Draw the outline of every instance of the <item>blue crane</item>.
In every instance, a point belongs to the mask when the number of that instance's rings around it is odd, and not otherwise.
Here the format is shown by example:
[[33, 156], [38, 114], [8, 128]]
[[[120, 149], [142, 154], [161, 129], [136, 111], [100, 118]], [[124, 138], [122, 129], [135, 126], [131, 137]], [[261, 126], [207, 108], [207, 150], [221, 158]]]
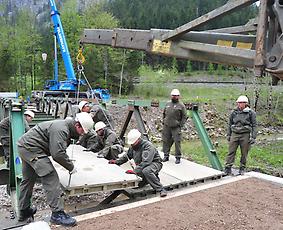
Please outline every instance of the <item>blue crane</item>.
[[[46, 90], [57, 91], [76, 91], [79, 84], [82, 84], [82, 82], [79, 82], [76, 78], [68, 47], [60, 17], [60, 13], [58, 11], [54, 0], [49, 0], [50, 5], [51, 9], [51, 18], [53, 23], [54, 29], [54, 33], [58, 42], [63, 60], [67, 76], [67, 80], [61, 81], [60, 82], [58, 78], [57, 55], [55, 55], [55, 69], [54, 80], [48, 80], [46, 83], [45, 88]], [[55, 50], [56, 52], [56, 48], [55, 46]]]
[[[58, 11], [54, 0], [49, 0], [50, 5], [51, 9], [51, 18], [53, 23], [55, 36], [54, 43], [55, 58], [54, 61], [54, 79], [46, 81], [44, 88], [46, 91], [45, 96], [57, 96], [72, 92], [76, 94], [77, 91], [80, 85], [86, 85], [86, 81], [82, 80], [77, 80], [71, 59], [68, 47], [63, 28], [60, 17], [60, 13]], [[100, 99], [106, 102], [110, 100], [110, 94], [108, 89], [100, 89], [102, 88], [95, 89], [91, 89], [89, 84], [90, 89], [88, 93], [82, 93], [82, 96], [86, 95]], [[57, 50], [57, 42], [59, 45], [64, 64], [67, 76], [67, 80], [59, 81], [58, 76], [58, 71]], [[82, 56], [82, 53], [79, 54]]]

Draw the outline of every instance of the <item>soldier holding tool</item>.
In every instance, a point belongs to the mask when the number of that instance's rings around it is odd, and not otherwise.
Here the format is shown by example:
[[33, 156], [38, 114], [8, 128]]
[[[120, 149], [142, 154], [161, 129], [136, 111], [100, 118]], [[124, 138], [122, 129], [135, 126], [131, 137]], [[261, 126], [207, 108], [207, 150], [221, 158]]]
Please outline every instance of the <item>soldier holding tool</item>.
[[52, 163], [49, 158], [50, 155], [53, 159], [53, 160], [60, 164], [72, 174], [77, 171], [73, 163], [66, 153], [66, 150], [72, 139], [78, 138], [78, 136], [88, 132], [93, 126], [93, 121], [90, 114], [83, 112], [77, 114], [75, 119], [69, 118], [62, 120], [58, 120], [48, 121], [40, 123], [31, 129], [20, 138], [18, 142], [18, 151], [22, 161], [22, 170], [23, 178], [20, 185], [19, 210], [20, 210], [19, 221], [24, 221], [30, 218], [32, 218], [36, 211], [36, 208], [32, 208], [30, 203], [32, 195], [32, 191], [37, 177], [40, 177], [43, 187], [46, 192], [47, 201], [52, 211], [51, 222], [57, 224], [65, 226], [72, 226], [76, 224], [76, 220], [64, 212], [63, 199], [63, 194], [57, 173]]
[[157, 149], [155, 148], [151, 142], [141, 139], [141, 133], [136, 129], [131, 129], [128, 134], [128, 144], [131, 145], [128, 151], [123, 156], [116, 160], [110, 160], [108, 164], [114, 164], [121, 165], [131, 159], [133, 159], [136, 165], [136, 167], [131, 170], [127, 170], [126, 173], [131, 174], [135, 174], [141, 177], [142, 181], [139, 183], [139, 187], [142, 187], [149, 183], [154, 190], [160, 193], [160, 196], [163, 197], [167, 196], [167, 192], [164, 188], [159, 179], [158, 175], [162, 167], [162, 160], [159, 154]]

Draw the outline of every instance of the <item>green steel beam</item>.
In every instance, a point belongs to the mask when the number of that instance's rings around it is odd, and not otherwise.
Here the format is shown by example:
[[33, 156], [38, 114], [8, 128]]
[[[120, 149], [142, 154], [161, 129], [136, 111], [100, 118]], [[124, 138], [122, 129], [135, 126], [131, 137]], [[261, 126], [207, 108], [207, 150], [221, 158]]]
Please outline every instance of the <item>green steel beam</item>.
[[22, 165], [21, 160], [18, 153], [17, 146], [17, 142], [20, 137], [24, 134], [24, 129], [23, 110], [22, 105], [19, 103], [13, 103], [11, 108], [10, 119], [10, 141], [10, 174], [9, 178], [10, 182], [10, 191], [12, 203], [13, 207], [17, 214], [18, 214], [19, 187], [22, 177]]
[[[220, 162], [215, 149], [203, 124], [198, 112], [198, 105], [194, 104], [186, 104], [186, 107], [188, 111], [188, 114], [192, 119], [197, 130], [198, 134], [204, 148], [206, 154], [212, 167], [212, 168], [223, 171], [223, 168]], [[112, 104], [124, 105], [133, 106], [138, 108], [138, 106], [145, 107], [157, 107], [164, 108], [166, 103], [166, 102], [153, 101], [145, 100], [135, 100], [119, 99], [117, 100], [112, 100]], [[126, 128], [130, 119], [131, 118], [129, 118], [126, 126]], [[124, 130], [123, 135], [125, 131], [126, 130]]]
[[195, 104], [189, 104], [191, 105], [187, 106], [188, 112], [188, 114], [192, 119], [196, 128], [200, 139], [204, 148], [206, 154], [212, 167], [213, 168], [222, 171], [223, 169], [216, 152], [206, 130], [200, 117], [198, 111], [198, 106]]

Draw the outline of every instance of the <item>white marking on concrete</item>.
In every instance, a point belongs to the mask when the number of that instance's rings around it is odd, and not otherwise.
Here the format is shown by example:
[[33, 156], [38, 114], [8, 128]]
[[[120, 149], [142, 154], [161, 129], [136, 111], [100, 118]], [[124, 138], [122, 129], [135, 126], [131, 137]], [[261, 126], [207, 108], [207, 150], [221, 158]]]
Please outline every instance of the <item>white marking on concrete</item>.
[[227, 184], [245, 179], [250, 178], [250, 176], [242, 175], [244, 176], [230, 177], [226, 177], [220, 180], [197, 186], [190, 188], [186, 188], [181, 190], [170, 192], [168, 193], [167, 197], [163, 198], [162, 198], [158, 196], [144, 200], [140, 201], [111, 208], [95, 212], [82, 215], [76, 217], [76, 221], [81, 221], [86, 220], [105, 215], [125, 210], [138, 207], [157, 202], [164, 200], [173, 198], [192, 193], [211, 188], [224, 185]]
[[272, 182], [276, 182], [274, 183], [282, 184], [283, 186], [283, 178], [273, 176], [257, 172], [249, 172], [244, 175], [247, 175], [261, 179], [266, 180]]

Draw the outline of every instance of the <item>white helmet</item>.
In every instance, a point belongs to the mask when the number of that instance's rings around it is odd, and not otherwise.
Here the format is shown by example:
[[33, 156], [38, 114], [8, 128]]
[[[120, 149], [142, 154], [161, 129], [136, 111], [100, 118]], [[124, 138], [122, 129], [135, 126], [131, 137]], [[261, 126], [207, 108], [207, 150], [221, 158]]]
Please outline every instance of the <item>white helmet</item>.
[[89, 103], [88, 101], [81, 101], [78, 106], [81, 112], [82, 111], [83, 107], [90, 104]]
[[240, 95], [242, 96], [239, 96], [236, 102], [238, 103], [239, 102], [243, 102], [248, 103], [248, 98], [246, 96]]
[[90, 114], [86, 112], [80, 112], [82, 113], [77, 113], [76, 116], [75, 121], [78, 121], [81, 125], [85, 133], [86, 133], [91, 129], [93, 128], [94, 123]]
[[180, 96], [180, 93], [178, 89], [173, 89], [171, 92], [171, 96]]
[[106, 124], [104, 122], [100, 121], [96, 123], [95, 126], [95, 131], [97, 131], [106, 127]]
[[33, 118], [34, 118], [35, 115], [34, 112], [33, 112], [30, 110], [26, 110], [24, 113], [24, 115], [27, 115]]
[[140, 134], [139, 130], [135, 129], [131, 129], [128, 134], [127, 137], [128, 140], [127, 141], [128, 144], [131, 145], [135, 143], [141, 136], [141, 132]]

